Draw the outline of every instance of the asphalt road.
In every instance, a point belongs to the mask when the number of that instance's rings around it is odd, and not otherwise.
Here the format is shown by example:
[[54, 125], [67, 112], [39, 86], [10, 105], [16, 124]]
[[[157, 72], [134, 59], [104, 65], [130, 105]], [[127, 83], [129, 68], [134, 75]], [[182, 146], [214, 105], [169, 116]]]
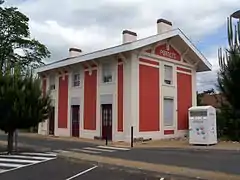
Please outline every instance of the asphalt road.
[[[3, 180], [96, 180], [100, 179], [109, 180], [160, 180], [158, 179], [164, 180], [168, 180], [173, 177], [157, 174], [150, 172], [145, 172], [140, 170], [132, 169], [126, 169], [117, 167], [109, 166], [98, 165], [90, 163], [84, 162], [75, 162], [64, 159], [57, 158], [57, 159], [30, 166], [21, 168], [19, 169], [0, 174], [0, 179]], [[174, 180], [190, 180], [189, 178], [181, 177], [174, 177]]]
[[[201, 150], [179, 149], [164, 148], [142, 149], [134, 149], [134, 148], [128, 151], [111, 151], [103, 150], [94, 155], [99, 155], [103, 156], [119, 158], [130, 160], [147, 162], [157, 164], [163, 164], [170, 165], [187, 167], [197, 169], [223, 172], [233, 174], [240, 174], [240, 170], [239, 166], [240, 162], [240, 152], [236, 151], [207, 150]], [[87, 147], [86, 152], [90, 152], [95, 149], [100, 149], [94, 145], [89, 143], [75, 142], [71, 142], [49, 139], [40, 139], [29, 137], [19, 137], [19, 142], [34, 145], [51, 148], [53, 150], [62, 149], [60, 150], [82, 149]], [[6, 139], [6, 136], [0, 134], [0, 140]]]

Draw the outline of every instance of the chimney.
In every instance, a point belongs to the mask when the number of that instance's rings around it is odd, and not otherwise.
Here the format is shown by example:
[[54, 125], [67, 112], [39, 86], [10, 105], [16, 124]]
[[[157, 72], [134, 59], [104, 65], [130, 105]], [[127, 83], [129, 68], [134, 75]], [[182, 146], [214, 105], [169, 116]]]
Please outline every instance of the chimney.
[[123, 44], [126, 43], [132, 42], [137, 40], [137, 33], [127, 30], [125, 30], [121, 33], [123, 34], [122, 39]]
[[80, 55], [82, 51], [81, 49], [75, 48], [69, 48], [69, 57], [75, 57]]
[[157, 33], [160, 34], [171, 30], [172, 28], [172, 22], [168, 21], [164, 19], [158, 19], [157, 22]]

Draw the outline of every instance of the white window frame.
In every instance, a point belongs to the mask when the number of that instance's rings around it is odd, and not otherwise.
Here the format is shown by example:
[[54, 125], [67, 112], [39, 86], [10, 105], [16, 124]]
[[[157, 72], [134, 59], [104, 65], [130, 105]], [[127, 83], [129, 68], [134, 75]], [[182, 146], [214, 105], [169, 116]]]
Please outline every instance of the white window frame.
[[[72, 75], [72, 87], [80, 87], [81, 85], [81, 76], [80, 72], [73, 72]], [[77, 76], [79, 77], [75, 79], [76, 76]]]
[[[168, 64], [164, 64], [163, 66], [164, 70], [163, 68], [164, 76], [163, 82], [164, 80], [163, 84], [164, 82], [164, 84], [169, 86], [173, 86], [174, 78], [173, 74], [174, 70], [173, 66]], [[166, 67], [167, 68], [171, 69], [171, 73], [170, 71], [168, 76], [166, 71], [167, 71]], [[169, 76], [171, 77], [166, 77]]]
[[[113, 83], [113, 71], [112, 64], [110, 63], [102, 63], [101, 74], [102, 72], [101, 78], [101, 82], [105, 84], [108, 83]], [[112, 80], [109, 80], [110, 79]]]
[[56, 89], [56, 79], [55, 75], [50, 75], [49, 78], [49, 89], [52, 91]]
[[[174, 108], [175, 110], [175, 102], [173, 97], [164, 97], [163, 100], [163, 118], [164, 122], [163, 120], [164, 127], [173, 127], [175, 126], [175, 122], [174, 121], [175, 116], [174, 112], [175, 114]], [[166, 108], [165, 104], [165, 100], [171, 100], [172, 102], [172, 120], [166, 118], [166, 113], [164, 112], [166, 112], [165, 108]]]

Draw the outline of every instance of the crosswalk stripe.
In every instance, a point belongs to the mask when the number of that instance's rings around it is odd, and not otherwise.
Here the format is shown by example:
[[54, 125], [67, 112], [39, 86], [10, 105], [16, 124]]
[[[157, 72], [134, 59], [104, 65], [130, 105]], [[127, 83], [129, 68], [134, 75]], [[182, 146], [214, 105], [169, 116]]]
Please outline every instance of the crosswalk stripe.
[[18, 158], [22, 159], [20, 158], [25, 159], [32, 159], [41, 160], [45, 160], [49, 159], [49, 160], [53, 158], [51, 158], [47, 157], [49, 158], [36, 156], [31, 156], [17, 155], [0, 155], [0, 158], [3, 158], [1, 157], [6, 158], [8, 157], [13, 158]]
[[108, 152], [114, 152], [115, 150], [102, 149], [98, 148], [87, 147], [82, 149], [89, 150], [99, 151]]
[[0, 161], [6, 162], [10, 162], [25, 163], [37, 163], [42, 162], [37, 160], [32, 160], [18, 159], [12, 159], [4, 158], [0, 158]]
[[119, 147], [107, 146], [98, 146], [96, 147], [107, 149], [120, 150], [127, 151], [131, 149]]
[[81, 149], [78, 149], [79, 152], [90, 153], [94, 154], [98, 154], [102, 152], [100, 152], [94, 151]]
[[25, 165], [19, 164], [5, 163], [0, 163], [0, 167], [21, 167]]
[[54, 152], [60, 153], [69, 152], [71, 151], [61, 150], [54, 150]]
[[5, 172], [7, 170], [3, 169], [0, 169], [0, 173]]
[[56, 157], [56, 154], [52, 154], [40, 153], [34, 153], [28, 152], [26, 153], [21, 153], [19, 154], [28, 155], [38, 156], [51, 157]]

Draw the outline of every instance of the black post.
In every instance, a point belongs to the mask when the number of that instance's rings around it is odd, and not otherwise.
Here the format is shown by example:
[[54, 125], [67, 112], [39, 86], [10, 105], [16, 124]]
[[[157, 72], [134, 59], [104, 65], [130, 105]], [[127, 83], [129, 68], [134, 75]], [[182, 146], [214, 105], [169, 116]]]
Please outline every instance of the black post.
[[131, 147], [133, 147], [133, 126], [131, 126]]
[[105, 144], [107, 147], [108, 143], [108, 123], [106, 122], [107, 123], [106, 126], [107, 124], [106, 128], [105, 132], [106, 130], [106, 135], [105, 140], [106, 140]]

